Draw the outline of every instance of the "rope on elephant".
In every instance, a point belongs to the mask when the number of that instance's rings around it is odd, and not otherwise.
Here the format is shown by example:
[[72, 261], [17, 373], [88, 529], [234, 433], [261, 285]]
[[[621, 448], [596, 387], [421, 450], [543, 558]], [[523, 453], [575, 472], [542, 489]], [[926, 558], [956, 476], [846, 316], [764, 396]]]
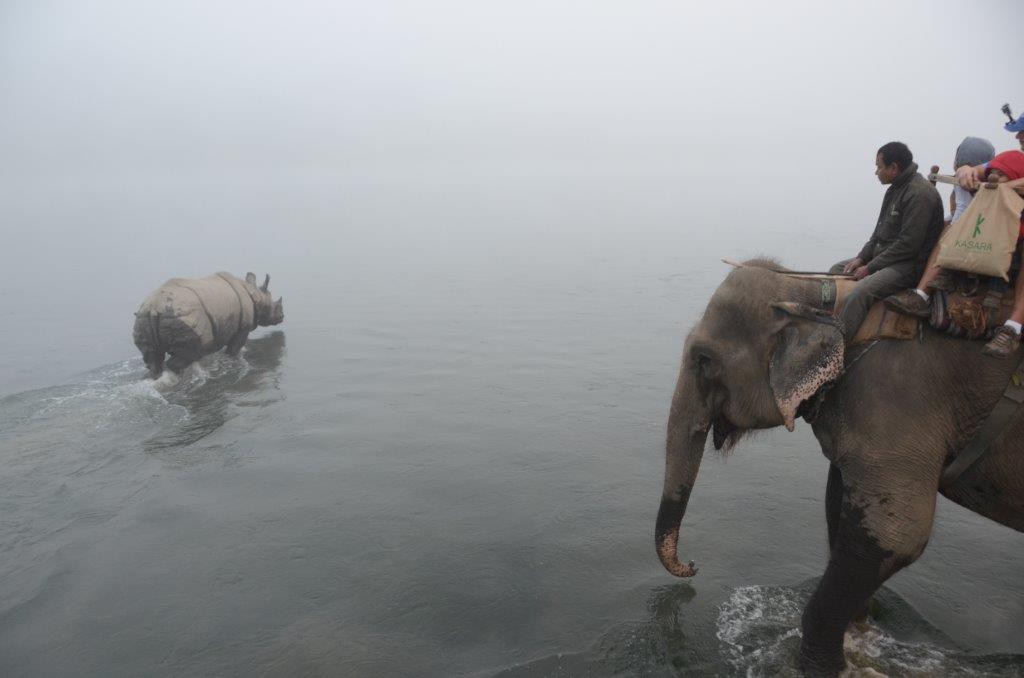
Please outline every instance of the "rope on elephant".
[[842, 371], [837, 375], [836, 379], [824, 385], [809, 399], [804, 402], [801, 406], [801, 415], [806, 422], [811, 423], [816, 419], [821, 406], [827, 394], [847, 372], [851, 370], [854, 365], [877, 345], [882, 338], [880, 337], [873, 340], [864, 347], [855, 358], [845, 365]]
[[844, 367], [837, 378], [837, 380], [847, 373], [853, 366], [857, 362], [862, 358], [882, 339], [879, 337], [870, 342], [861, 352], [846, 365]]

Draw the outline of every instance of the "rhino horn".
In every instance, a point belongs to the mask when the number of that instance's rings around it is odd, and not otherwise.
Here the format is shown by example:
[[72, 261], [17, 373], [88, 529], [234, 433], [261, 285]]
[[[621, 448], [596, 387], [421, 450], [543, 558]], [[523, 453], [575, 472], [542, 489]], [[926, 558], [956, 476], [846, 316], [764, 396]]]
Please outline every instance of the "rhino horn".
[[270, 277], [268, 273], [265, 277], [265, 278], [264, 282], [260, 289], [265, 292], [267, 292], [269, 287]]

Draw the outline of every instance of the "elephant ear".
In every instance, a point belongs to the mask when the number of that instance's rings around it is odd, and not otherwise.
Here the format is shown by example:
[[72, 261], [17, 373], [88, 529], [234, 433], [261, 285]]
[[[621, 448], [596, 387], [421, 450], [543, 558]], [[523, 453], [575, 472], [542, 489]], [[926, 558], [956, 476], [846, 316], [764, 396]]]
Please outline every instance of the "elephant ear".
[[781, 302], [771, 304], [781, 326], [776, 335], [777, 342], [769, 361], [769, 382], [787, 430], [793, 430], [797, 410], [802, 402], [814, 395], [823, 385], [838, 378], [843, 368], [845, 343], [841, 323], [835, 318], [824, 312], [806, 305], [792, 302]]

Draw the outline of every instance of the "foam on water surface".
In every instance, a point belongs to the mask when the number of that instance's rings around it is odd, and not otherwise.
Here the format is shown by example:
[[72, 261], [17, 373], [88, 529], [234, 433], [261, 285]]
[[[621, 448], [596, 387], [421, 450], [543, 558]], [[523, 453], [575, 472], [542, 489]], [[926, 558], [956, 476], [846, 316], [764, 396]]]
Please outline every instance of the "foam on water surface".
[[[883, 623], [871, 616], [867, 623], [855, 624], [846, 634], [844, 642], [848, 676], [1018, 676], [1022, 674], [1019, 658], [1008, 656], [975, 656], [962, 652], [954, 643], [917, 614], [909, 605], [890, 590], [884, 588], [876, 595], [875, 605], [887, 621]], [[813, 587], [750, 586], [736, 589], [719, 607], [716, 631], [723, 657], [737, 675], [756, 676], [781, 675], [798, 677], [797, 660], [802, 634], [800, 628], [801, 615]], [[932, 636], [927, 640], [897, 638], [889, 626], [916, 628], [918, 636]]]
[[[277, 367], [283, 348], [283, 337], [276, 333], [253, 340], [256, 365], [243, 356], [233, 357], [218, 352], [190, 366], [180, 376], [166, 369], [157, 380], [149, 379], [141, 359], [137, 357], [94, 369], [65, 384], [13, 394], [0, 399], [0, 433], [6, 434], [11, 444], [21, 442], [24, 449], [57, 445], [72, 448], [95, 444], [107, 447], [142, 443], [144, 449], [163, 449], [190, 445], [212, 433], [237, 414], [233, 404], [263, 387], [263, 376]], [[263, 404], [275, 403], [275, 398], [261, 398]]]

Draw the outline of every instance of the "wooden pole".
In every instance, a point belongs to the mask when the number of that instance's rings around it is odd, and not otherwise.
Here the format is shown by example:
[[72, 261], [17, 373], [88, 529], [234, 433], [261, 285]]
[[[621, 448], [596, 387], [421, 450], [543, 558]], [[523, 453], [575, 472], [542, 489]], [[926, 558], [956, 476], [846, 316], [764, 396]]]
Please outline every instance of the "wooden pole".
[[[785, 275], [796, 277], [814, 277], [837, 278], [853, 278], [853, 274], [808, 271], [800, 271], [776, 270], [775, 272]], [[721, 262], [736, 268], [746, 268], [745, 264], [724, 257]]]

